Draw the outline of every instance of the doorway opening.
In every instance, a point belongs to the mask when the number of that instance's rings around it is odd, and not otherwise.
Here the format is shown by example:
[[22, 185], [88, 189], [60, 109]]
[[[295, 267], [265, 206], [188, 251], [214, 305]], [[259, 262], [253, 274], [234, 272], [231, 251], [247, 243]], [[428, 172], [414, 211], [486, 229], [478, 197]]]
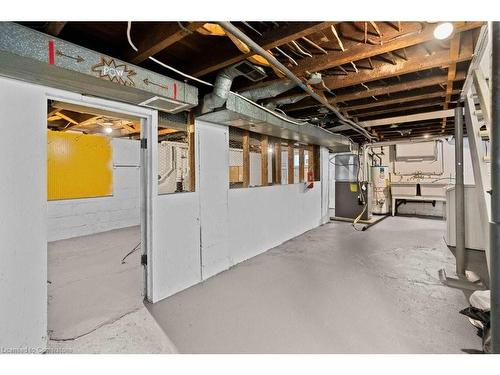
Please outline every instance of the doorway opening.
[[53, 342], [63, 342], [77, 339], [142, 308], [146, 287], [145, 267], [141, 265], [146, 224], [145, 211], [146, 180], [143, 174], [145, 159], [141, 154], [141, 128], [146, 122], [143, 118], [123, 113], [49, 99], [47, 107], [47, 167], [48, 311], [48, 337]]

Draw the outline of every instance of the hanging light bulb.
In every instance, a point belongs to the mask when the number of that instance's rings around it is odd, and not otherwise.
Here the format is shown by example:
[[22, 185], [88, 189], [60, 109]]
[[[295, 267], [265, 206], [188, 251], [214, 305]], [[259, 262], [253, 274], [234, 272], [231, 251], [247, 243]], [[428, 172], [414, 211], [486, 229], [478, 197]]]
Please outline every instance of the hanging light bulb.
[[436, 39], [442, 40], [447, 38], [451, 36], [453, 32], [454, 28], [452, 23], [448, 22], [442, 22], [444, 23], [439, 23], [435, 28], [433, 34]]
[[105, 126], [104, 131], [106, 134], [111, 134], [113, 131], [114, 130], [110, 127], [106, 127]]

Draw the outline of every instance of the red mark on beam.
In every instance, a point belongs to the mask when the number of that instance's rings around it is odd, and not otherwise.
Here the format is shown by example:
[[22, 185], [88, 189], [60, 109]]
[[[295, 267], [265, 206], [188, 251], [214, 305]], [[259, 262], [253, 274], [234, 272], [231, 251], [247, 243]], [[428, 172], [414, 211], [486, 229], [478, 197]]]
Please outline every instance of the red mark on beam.
[[48, 57], [49, 63], [50, 65], [54, 65], [55, 61], [55, 55], [54, 40], [49, 40], [48, 43]]
[[176, 99], [177, 93], [177, 86], [175, 82], [174, 81], [173, 92], [174, 99]]

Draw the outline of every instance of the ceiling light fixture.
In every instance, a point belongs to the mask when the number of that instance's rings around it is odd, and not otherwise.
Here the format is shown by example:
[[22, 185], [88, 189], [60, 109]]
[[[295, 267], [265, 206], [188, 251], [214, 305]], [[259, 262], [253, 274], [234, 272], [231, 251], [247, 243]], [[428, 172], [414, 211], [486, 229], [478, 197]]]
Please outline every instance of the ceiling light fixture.
[[114, 130], [110, 127], [106, 127], [105, 126], [104, 131], [106, 134], [111, 134], [113, 131]]
[[450, 22], [442, 22], [437, 25], [434, 30], [433, 34], [436, 39], [442, 40], [446, 39], [452, 35], [454, 28], [453, 24]]

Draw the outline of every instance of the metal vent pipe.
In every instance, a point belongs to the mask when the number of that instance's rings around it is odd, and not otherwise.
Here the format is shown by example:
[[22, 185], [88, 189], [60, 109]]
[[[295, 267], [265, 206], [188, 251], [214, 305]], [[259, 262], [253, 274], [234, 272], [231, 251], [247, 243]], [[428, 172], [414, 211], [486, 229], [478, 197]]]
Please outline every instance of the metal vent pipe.
[[219, 72], [217, 76], [214, 84], [214, 88], [212, 92], [204, 96], [202, 106], [201, 113], [203, 114], [211, 111], [224, 105], [227, 99], [234, 79], [239, 76], [244, 74], [233, 67], [235, 66], [231, 66], [226, 68]]

